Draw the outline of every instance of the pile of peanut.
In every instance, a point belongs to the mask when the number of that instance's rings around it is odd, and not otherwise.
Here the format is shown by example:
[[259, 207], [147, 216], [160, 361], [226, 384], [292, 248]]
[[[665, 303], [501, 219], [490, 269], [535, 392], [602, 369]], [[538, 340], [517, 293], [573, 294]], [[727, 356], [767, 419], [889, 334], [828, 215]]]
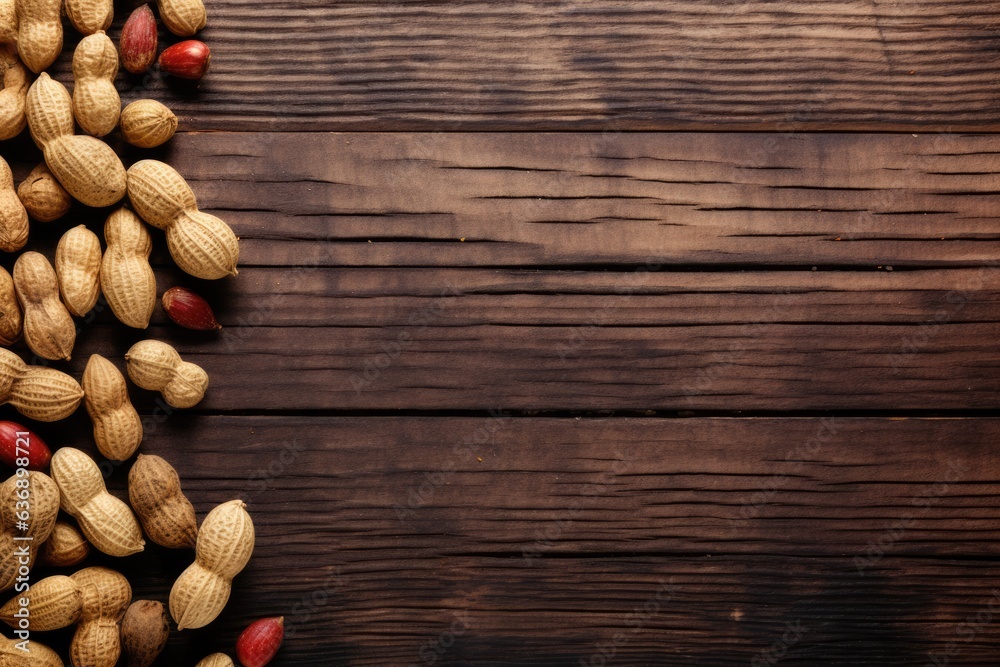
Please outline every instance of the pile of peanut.
[[[105, 33], [113, 18], [113, 0], [65, 0], [65, 17], [84, 36], [73, 53], [73, 93], [45, 72], [63, 51], [62, 0], [0, 0], [0, 140], [12, 139], [27, 128], [45, 158], [15, 190], [11, 168], [0, 156], [0, 250], [18, 254], [28, 243], [30, 219], [47, 223], [67, 215], [75, 201], [90, 207], [120, 206], [108, 216], [104, 229], [105, 249], [98, 235], [80, 224], [61, 237], [53, 259], [31, 250], [17, 256], [12, 275], [0, 267], [0, 344], [8, 347], [22, 340], [39, 359], [69, 361], [76, 341], [77, 319], [92, 312], [102, 293], [115, 317], [127, 327], [147, 328], [158, 297], [149, 258], [153, 242], [149, 226], [162, 230], [171, 256], [181, 271], [209, 281], [237, 274], [238, 239], [227, 223], [198, 209], [195, 195], [181, 174], [163, 162], [144, 158], [128, 168], [102, 138], [118, 128], [126, 142], [148, 149], [170, 140], [179, 122], [158, 100], [139, 100], [122, 109], [115, 83], [120, 65], [137, 74], [152, 66], [157, 56], [157, 18], [147, 5], [136, 10], [125, 25], [118, 49]], [[98, 462], [84, 451], [66, 446], [52, 453], [36, 435], [14, 422], [0, 422], [0, 458], [17, 471], [0, 485], [0, 590], [14, 595], [0, 609], [0, 619], [14, 629], [14, 639], [0, 635], [0, 667], [63, 667], [62, 657], [35, 639], [33, 634], [76, 626], [68, 657], [74, 667], [114, 667], [124, 653], [133, 667], [149, 667], [164, 649], [173, 623], [178, 630], [201, 628], [213, 622], [226, 607], [234, 578], [246, 567], [254, 547], [254, 525], [241, 499], [217, 505], [199, 524], [174, 467], [158, 456], [138, 455], [128, 473], [128, 503], [108, 492]], [[49, 423], [69, 417], [83, 402], [92, 421], [97, 451], [111, 461], [130, 461], [143, 441], [143, 423], [131, 402], [125, 375], [111, 359], [91, 355], [81, 381], [49, 366], [30, 365], [12, 351], [0, 347], [0, 399], [30, 419]], [[55, 568], [79, 568], [93, 549], [118, 558], [143, 552], [146, 538], [168, 549], [194, 549], [194, 560], [173, 584], [167, 603], [133, 599], [130, 582], [108, 567], [89, 567], [36, 580], [30, 573], [36, 562]], [[207, 373], [161, 340], [141, 340], [123, 355], [127, 377], [140, 388], [156, 391], [174, 408], [191, 408], [202, 400], [210, 382]], [[282, 619], [262, 619], [248, 628], [234, 648], [244, 667], [262, 667], [274, 656], [283, 635]], [[192, 40], [171, 46], [159, 56], [160, 71], [191, 80], [203, 77], [210, 58], [206, 45]], [[207, 303], [191, 291], [176, 287], [163, 296], [165, 310], [176, 323], [196, 329], [219, 328]], [[192, 36], [207, 24], [203, 0], [159, 0], [159, 20], [177, 36]], [[198, 665], [221, 667], [235, 664], [226, 654], [213, 654]]]

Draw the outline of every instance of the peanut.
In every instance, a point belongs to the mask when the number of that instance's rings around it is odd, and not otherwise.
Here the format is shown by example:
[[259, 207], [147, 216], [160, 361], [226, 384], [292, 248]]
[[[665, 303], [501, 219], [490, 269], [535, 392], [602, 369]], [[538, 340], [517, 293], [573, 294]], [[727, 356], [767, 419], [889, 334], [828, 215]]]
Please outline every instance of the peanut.
[[61, 238], [57, 246], [55, 258], [55, 268], [63, 303], [72, 315], [83, 317], [96, 305], [100, 295], [100, 286], [101, 246], [99, 237], [82, 224], [67, 231]]
[[141, 530], [132, 512], [125, 503], [107, 492], [100, 469], [88, 455], [78, 449], [63, 447], [53, 455], [51, 466], [52, 475], [61, 490], [61, 508], [76, 519], [84, 535], [95, 548], [109, 555], [122, 557], [140, 552], [145, 548]]
[[0, 267], [0, 345], [8, 346], [13, 344], [20, 338], [23, 321], [21, 309], [17, 299], [12, 278], [6, 270]]
[[36, 166], [19, 186], [17, 192], [22, 203], [31, 217], [40, 222], [51, 222], [63, 216], [70, 210], [72, 203], [72, 198], [55, 178], [43, 162]]
[[192, 407], [202, 400], [208, 385], [208, 375], [203, 369], [192, 363], [183, 361], [177, 351], [168, 344], [154, 340], [145, 340], [135, 344], [125, 355], [128, 374], [134, 383], [144, 389], [161, 392], [164, 399], [170, 406], [183, 409]]
[[100, 140], [90, 136], [74, 134], [72, 99], [64, 86], [43, 72], [32, 85], [27, 95], [26, 114], [31, 137], [42, 150], [47, 166], [70, 195], [86, 205], [96, 207], [109, 206], [119, 201], [126, 193], [126, 174], [123, 164], [112, 148]]
[[91, 567], [79, 571], [71, 576], [82, 594], [82, 608], [80, 622], [70, 645], [70, 658], [74, 667], [115, 667], [122, 652], [120, 626], [132, 599], [132, 591], [127, 579], [118, 572], [102, 567]]
[[178, 127], [178, 119], [166, 106], [155, 100], [146, 99], [133, 102], [126, 106], [121, 115], [121, 133], [124, 139], [131, 144], [141, 148], [152, 148], [163, 144], [172, 138]]
[[107, 29], [113, 20], [113, 0], [65, 0], [65, 11], [73, 26], [83, 35], [90, 35]]
[[195, 562], [185, 570], [175, 582], [171, 590], [169, 600], [170, 611], [180, 630], [201, 628], [215, 620], [224, 608], [230, 596], [232, 581], [244, 568], [249, 560], [254, 547], [254, 529], [252, 520], [241, 500], [234, 500], [222, 504], [213, 509], [204, 520], [197, 539]]
[[121, 110], [121, 100], [114, 83], [119, 68], [118, 53], [112, 41], [102, 29], [82, 39], [74, 53], [72, 66], [75, 83], [72, 97], [74, 114], [79, 125], [86, 133], [98, 137], [102, 137], [109, 133], [117, 126]]
[[202, 0], [158, 0], [160, 17], [168, 29], [177, 36], [189, 36], [193, 35], [206, 26], [207, 20], [206, 10]]
[[26, 210], [18, 197], [14, 188], [13, 175], [6, 161], [0, 156], [0, 250], [7, 252], [14, 252], [21, 249], [27, 243], [28, 233], [28, 219]]
[[195, 546], [198, 533], [197, 519], [192, 504], [183, 494], [179, 476], [174, 468], [160, 456], [139, 455], [128, 476], [129, 499], [149, 538], [155, 543], [168, 548], [191, 548]]
[[170, 632], [169, 616], [164, 603], [147, 600], [138, 600], [129, 607], [122, 622], [121, 633], [122, 646], [128, 659], [128, 667], [151, 667], [166, 645]]
[[95, 354], [90, 357], [82, 379], [82, 384], [85, 394], [85, 405], [94, 425], [94, 435], [97, 446], [102, 455], [114, 461], [124, 461], [131, 457], [138, 448], [142, 440], [143, 430], [141, 419], [130, 401], [125, 379], [116, 366], [104, 357]]
[[63, 41], [63, 33], [61, 17], [61, 0], [17, 0], [16, 4], [18, 27], [17, 47], [22, 61], [27, 67], [37, 74], [49, 67], [62, 51]]
[[[2, 90], [0, 90], [0, 140], [10, 139], [18, 135], [24, 128], [26, 124], [25, 109], [26, 97], [30, 83], [27, 70], [18, 57], [15, 45], [7, 43], [0, 47], [0, 77], [2, 77]], [[10, 0], [1, 0], [0, 6], [5, 8], [14, 4]], [[1, 27], [4, 19], [0, 19]], [[12, 42], [3, 38], [4, 42]]]
[[233, 659], [224, 653], [213, 653], [213, 654], [198, 661], [198, 664], [193, 667], [236, 667], [233, 664]]
[[8, 601], [0, 610], [0, 619], [12, 627], [17, 628], [20, 620], [16, 614], [25, 606], [29, 609], [30, 629], [40, 631], [49, 631], [67, 627], [77, 622], [82, 614], [82, 594], [76, 582], [68, 576], [54, 575], [31, 584], [27, 605], [22, 604], [22, 598], [17, 596]]
[[22, 425], [12, 421], [0, 421], [0, 461], [12, 468], [25, 468], [29, 470], [42, 471], [48, 468], [51, 458], [51, 451], [44, 441], [37, 435]]
[[21, 647], [20, 640], [9, 639], [5, 637], [0, 637], [0, 667], [64, 667], [64, 663], [56, 652], [35, 640], [31, 640], [26, 651]]
[[48, 539], [53, 529], [59, 509], [59, 491], [54, 481], [43, 473], [33, 471], [22, 477], [14, 475], [0, 485], [0, 515], [3, 530], [0, 534], [0, 590], [5, 591], [13, 588], [18, 578], [19, 569], [25, 568], [29, 569], [33, 566], [39, 549], [44, 541]]
[[100, 272], [101, 287], [113, 313], [123, 323], [131, 327], [142, 329], [147, 327], [156, 303], [156, 283], [154, 274], [148, 260], [153, 245], [146, 226], [128, 209], [120, 208], [108, 217], [104, 230], [107, 246]]
[[22, 359], [8, 350], [0, 348], [0, 404], [9, 403], [22, 414], [32, 419], [47, 422], [56, 421], [66, 418], [76, 410], [83, 398], [83, 391], [79, 384], [70, 376], [54, 369], [38, 366], [30, 366], [24, 363]]
[[197, 663], [196, 667], [235, 667], [231, 658], [223, 653], [216, 653], [206, 657]]
[[238, 239], [228, 225], [217, 217], [198, 210], [196, 199], [190, 187], [178, 172], [165, 163], [154, 160], [143, 160], [134, 164], [128, 171], [127, 191], [136, 213], [150, 224], [165, 231], [170, 254], [180, 268], [193, 276], [205, 279], [215, 279], [237, 274], [236, 266], [239, 253]]
[[69, 312], [59, 298], [59, 285], [55, 271], [46, 258], [39, 253], [31, 251], [21, 255], [15, 263], [13, 277], [16, 294], [24, 312], [23, 333], [28, 346], [37, 356], [51, 360], [70, 359], [76, 338], [76, 327]]
[[42, 565], [53, 567], [70, 567], [82, 563], [90, 553], [90, 545], [76, 526], [66, 520], [57, 520], [49, 539], [44, 543], [38, 554], [38, 562]]
[[16, 0], [0, 0], [0, 43], [14, 45], [17, 40], [17, 30], [18, 26]]

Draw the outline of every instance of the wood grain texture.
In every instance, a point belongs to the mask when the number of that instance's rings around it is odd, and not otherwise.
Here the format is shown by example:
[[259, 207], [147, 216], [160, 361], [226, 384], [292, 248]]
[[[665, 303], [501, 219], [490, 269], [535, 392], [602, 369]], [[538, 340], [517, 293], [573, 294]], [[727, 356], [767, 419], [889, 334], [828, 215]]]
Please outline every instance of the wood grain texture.
[[[1000, 327], [997, 287], [1000, 269], [978, 269], [888, 272], [745, 272], [729, 274], [416, 269], [246, 268], [237, 280], [200, 288], [217, 307], [223, 330], [217, 333], [185, 332], [167, 322], [159, 309], [149, 330], [141, 332], [118, 327], [106, 310], [82, 326], [69, 370], [79, 375], [92, 352], [116, 359], [135, 341], [148, 337], [170, 340], [186, 358], [206, 367], [212, 383], [200, 411], [379, 410], [746, 410], [995, 409], [1000, 381], [995, 341]], [[177, 282], [177, 272], [160, 271], [160, 291]], [[141, 404], [150, 405], [153, 394], [139, 392]]]
[[[165, 82], [157, 73], [144, 79], [121, 77], [125, 101], [152, 95], [165, 100], [180, 114], [183, 128], [202, 130], [616, 130], [738, 129], [783, 131], [791, 128], [872, 130], [950, 128], [996, 130], [1000, 125], [995, 74], [1000, 8], [984, 0], [916, 0], [904, 3], [833, 0], [827, 2], [662, 0], [543, 0], [502, 3], [411, 0], [328, 2], [322, 0], [259, 2], [250, 9], [243, 0], [215, 0], [209, 6], [209, 26], [202, 34], [213, 50], [212, 70], [200, 89]], [[69, 50], [55, 69], [65, 79], [69, 72]], [[110, 32], [115, 41], [126, 14], [121, 10]], [[68, 30], [68, 48], [76, 37]]]
[[176, 138], [169, 159], [192, 183], [202, 205], [231, 221], [243, 239], [243, 265], [500, 266], [709, 265], [723, 269], [747, 265], [866, 268], [983, 265], [1000, 255], [997, 203], [1000, 179], [994, 172], [1000, 137], [955, 135], [685, 134], [271, 134], [188, 135]]
[[[746, 664], [786, 633], [788, 623], [806, 628], [788, 656], [788, 664], [838, 660], [838, 664], [918, 665], [956, 641], [949, 665], [982, 665], [996, 653], [999, 573], [995, 560], [998, 542], [997, 469], [992, 452], [1000, 431], [998, 419], [716, 419], [372, 418], [232, 417], [175, 415], [150, 427], [142, 451], [171, 457], [201, 517], [215, 504], [236, 497], [246, 499], [257, 526], [259, 550], [237, 582], [229, 608], [210, 630], [174, 635], [164, 664], [189, 665], [212, 650], [229, 650], [240, 629], [254, 616], [283, 613], [293, 633], [274, 665], [576, 665], [612, 645], [618, 664]], [[153, 547], [124, 563], [140, 598], [162, 599], [187, 560], [176, 553]], [[94, 451], [85, 429], [73, 429], [63, 442]], [[128, 473], [125, 465], [112, 471], [110, 487], [119, 494]], [[43, 437], [60, 426], [41, 425]]]

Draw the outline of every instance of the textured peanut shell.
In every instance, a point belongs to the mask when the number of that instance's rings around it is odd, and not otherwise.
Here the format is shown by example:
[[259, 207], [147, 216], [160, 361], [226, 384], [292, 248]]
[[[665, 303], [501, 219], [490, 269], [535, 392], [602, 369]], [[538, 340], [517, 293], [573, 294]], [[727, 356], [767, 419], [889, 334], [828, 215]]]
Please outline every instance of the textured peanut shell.
[[193, 506], [183, 493], [178, 473], [167, 461], [158, 456], [140, 455], [129, 473], [128, 481], [129, 497], [132, 506], [139, 518], [148, 537], [155, 543], [168, 548], [191, 548], [195, 546], [198, 534], [197, 518]]
[[[7, 350], [0, 348], [0, 369], [19, 368], [16, 376], [5, 377], [0, 373], [0, 391], [5, 387], [10, 377], [14, 378], [7, 393], [0, 392], [0, 403], [8, 402], [22, 414], [37, 421], [50, 422], [61, 420], [71, 415], [78, 407], [83, 398], [83, 392], [78, 382], [69, 375], [52, 368], [26, 365], [15, 355]], [[17, 367], [14, 360], [19, 363]]]
[[152, 247], [151, 238], [145, 224], [131, 211], [121, 207], [108, 217], [104, 230], [107, 249], [103, 258], [100, 274], [101, 288], [114, 314], [123, 323], [133, 328], [146, 329], [156, 304], [156, 285], [155, 276], [148, 260]]
[[133, 102], [126, 106], [121, 114], [120, 121], [121, 134], [126, 141], [133, 145], [143, 148], [152, 148], [163, 144], [172, 138], [178, 126], [178, 119], [166, 106], [155, 100], [145, 99]]
[[129, 376], [136, 385], [147, 390], [160, 391], [165, 401], [173, 407], [181, 409], [193, 407], [202, 400], [208, 386], [208, 375], [203, 369], [192, 363], [183, 361], [177, 351], [166, 343], [154, 340], [145, 340], [135, 344], [125, 355]]
[[53, 455], [50, 472], [61, 490], [61, 508], [76, 519], [84, 535], [95, 548], [109, 555], [122, 557], [141, 552], [144, 547], [141, 530], [135, 517], [125, 503], [107, 492], [102, 475], [96, 463], [85, 452], [64, 446]]
[[217, 653], [208, 656], [197, 663], [196, 667], [236, 667], [230, 657], [222, 653]]
[[28, 235], [28, 215], [14, 188], [13, 175], [6, 161], [0, 156], [0, 250], [7, 252], [14, 252], [23, 248], [27, 241]]
[[63, 33], [61, 17], [61, 0], [18, 0], [16, 4], [18, 25], [17, 45], [21, 61], [30, 69], [37, 74], [49, 67], [62, 51], [63, 41]]
[[52, 567], [71, 567], [82, 563], [90, 553], [90, 546], [86, 539], [76, 526], [68, 521], [62, 520], [57, 520], [51, 534], [38, 553], [38, 564]]
[[56, 652], [34, 639], [30, 641], [27, 653], [18, 647], [19, 640], [9, 639], [5, 637], [0, 637], [0, 667], [64, 667], [64, 663]]
[[[83, 599], [77, 583], [68, 576], [56, 575], [31, 583], [28, 609], [29, 609], [32, 630], [49, 631], [67, 627], [77, 622], [81, 616]], [[14, 616], [21, 607], [19, 601], [23, 594], [18, 593], [0, 609], [0, 619], [12, 627], [17, 627], [18, 619]]]
[[62, 84], [50, 78], [47, 73], [42, 73], [29, 89], [26, 106], [26, 114], [32, 138], [42, 149], [45, 161], [51, 172], [71, 196], [88, 206], [99, 207], [109, 206], [122, 199], [126, 191], [126, 174], [123, 164], [112, 148], [102, 141], [93, 137], [73, 134], [73, 105], [69, 93]]
[[100, 281], [99, 276], [102, 257], [100, 239], [92, 231], [81, 225], [69, 230], [62, 236], [58, 244], [55, 257], [55, 267], [62, 299], [68, 311], [73, 315], [83, 317], [95, 306], [100, 295]]
[[21, 335], [23, 320], [21, 309], [17, 299], [12, 278], [5, 268], [0, 267], [0, 345], [9, 346], [16, 342]]
[[138, 600], [129, 607], [122, 622], [121, 631], [122, 646], [127, 659], [127, 667], [151, 667], [166, 645], [170, 632], [169, 616], [164, 603], [148, 600]]
[[141, 160], [128, 169], [127, 187], [129, 198], [137, 214], [150, 224], [165, 231], [171, 256], [181, 269], [198, 278], [217, 279], [236, 274], [239, 251], [238, 240], [231, 228], [223, 221], [215, 216], [198, 211], [194, 193], [180, 174], [170, 166], [155, 160]]
[[85, 394], [85, 404], [94, 426], [94, 435], [97, 446], [102, 455], [114, 461], [124, 461], [131, 457], [138, 448], [142, 440], [143, 434], [141, 419], [130, 401], [124, 376], [112, 362], [99, 355], [91, 355], [82, 379], [82, 384]]
[[79, 587], [83, 598], [81, 620], [70, 646], [70, 657], [74, 667], [115, 667], [122, 652], [120, 625], [132, 599], [132, 591], [127, 579], [117, 572], [104, 567], [91, 567], [78, 572], [71, 576]]
[[28, 347], [39, 357], [52, 360], [70, 360], [76, 337], [76, 327], [68, 310], [59, 297], [59, 284], [55, 270], [45, 257], [39, 253], [31, 251], [21, 255], [15, 263], [13, 275], [15, 290], [23, 311], [23, 334]]
[[[7, 479], [0, 487], [0, 515], [2, 519], [3, 531], [0, 535], [0, 591], [5, 591], [14, 587], [21, 564], [16, 552], [20, 546], [27, 545], [29, 550], [29, 568], [33, 566], [40, 546], [48, 539], [54, 527], [59, 509], [59, 491], [54, 481], [44, 473], [33, 471], [27, 475], [28, 487], [28, 517], [25, 531], [18, 528], [18, 502], [25, 500], [18, 497], [19, 491], [17, 484], [19, 478], [15, 475]], [[16, 537], [33, 539], [29, 541], [17, 541]]]
[[43, 162], [36, 166], [18, 187], [17, 194], [28, 213], [30, 217], [40, 222], [50, 222], [60, 218], [70, 211], [72, 203], [72, 197], [66, 191]]
[[174, 34], [180, 36], [192, 36], [204, 27], [207, 22], [207, 14], [203, 0], [158, 0], [158, 4], [160, 16], [166, 27]]
[[106, 30], [113, 20], [113, 0], [65, 0], [65, 8], [66, 14], [75, 28], [83, 35], [91, 35], [99, 31]]
[[85, 133], [102, 138], [117, 127], [121, 110], [121, 100], [114, 83], [119, 67], [117, 48], [102, 29], [82, 39], [74, 52], [72, 66], [75, 82], [72, 99], [75, 118]]
[[[17, 56], [16, 47], [12, 44], [8, 43], [0, 48], [0, 76], [3, 86], [0, 92], [0, 140], [10, 139], [18, 135], [24, 128], [26, 124], [25, 110], [26, 98], [30, 83], [28, 72]], [[0, 7], [13, 6], [13, 0], [1, 0]], [[0, 41], [9, 42], [5, 39]]]
[[170, 592], [169, 605], [171, 613], [180, 630], [201, 628], [215, 620], [224, 608], [230, 596], [232, 580], [247, 564], [254, 548], [254, 530], [253, 523], [242, 501], [234, 500], [222, 504], [212, 510], [205, 519], [199, 532], [196, 549], [196, 561], [183, 572], [175, 582]]
[[0, 43], [11, 45], [16, 44], [18, 26], [16, 0], [0, 0]]

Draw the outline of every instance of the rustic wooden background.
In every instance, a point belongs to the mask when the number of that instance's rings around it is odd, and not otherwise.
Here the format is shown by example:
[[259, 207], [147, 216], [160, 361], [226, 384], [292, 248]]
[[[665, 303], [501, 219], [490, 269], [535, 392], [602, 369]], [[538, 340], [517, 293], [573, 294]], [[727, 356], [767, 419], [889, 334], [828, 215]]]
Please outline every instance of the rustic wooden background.
[[[159, 314], [147, 335], [169, 339], [212, 375], [211, 394], [196, 410], [166, 415], [149, 393], [134, 392], [148, 425], [144, 449], [173, 461], [200, 513], [233, 496], [247, 499], [259, 532], [258, 548], [224, 616], [209, 629], [175, 637], [160, 665], [190, 665], [213, 650], [228, 651], [249, 619], [284, 614], [290, 633], [275, 665], [993, 665], [1000, 651], [1000, 473], [995, 452], [1000, 434], [1000, 226], [1000, 74], [1000, 4], [978, 0], [849, 1], [541, 0], [518, 2], [209, 0], [213, 70], [200, 87], [121, 76], [123, 98], [157, 97], [178, 110], [183, 131], [167, 148], [148, 153], [168, 160], [190, 179], [203, 207], [229, 220], [242, 238], [241, 274], [235, 279], [200, 285], [172, 270], [158, 234], [155, 256], [162, 288], [181, 282], [207, 293], [226, 327], [217, 335], [180, 332]], [[190, 556], [153, 548], [126, 564], [140, 596], [162, 599]], [[117, 359], [139, 337], [101, 312], [83, 324], [73, 373], [96, 351]], [[53, 443], [92, 447], [85, 415], [38, 429]], [[105, 212], [80, 211], [69, 220], [35, 228], [34, 247], [49, 248], [71, 221], [99, 226]], [[23, 138], [4, 147], [22, 176], [39, 156]], [[123, 489], [124, 466], [111, 474], [111, 487]], [[55, 71], [68, 82], [68, 56]]]

